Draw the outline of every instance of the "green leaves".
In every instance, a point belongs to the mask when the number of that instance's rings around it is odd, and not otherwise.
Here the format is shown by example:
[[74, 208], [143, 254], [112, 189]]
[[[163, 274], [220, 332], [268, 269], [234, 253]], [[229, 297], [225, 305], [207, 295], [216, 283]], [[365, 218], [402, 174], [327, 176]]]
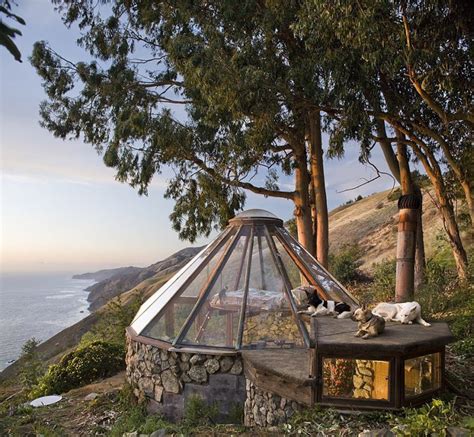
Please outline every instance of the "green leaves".
[[[0, 45], [4, 46], [10, 53], [18, 62], [22, 62], [21, 58], [21, 54], [18, 48], [13, 40], [17, 35], [22, 35], [21, 31], [11, 26], [6, 24], [0, 19]], [[23, 18], [11, 12], [11, 5], [8, 0], [4, 0], [2, 5], [0, 5], [0, 13], [7, 17], [5, 18], [11, 19], [22, 25], [26, 24]]]

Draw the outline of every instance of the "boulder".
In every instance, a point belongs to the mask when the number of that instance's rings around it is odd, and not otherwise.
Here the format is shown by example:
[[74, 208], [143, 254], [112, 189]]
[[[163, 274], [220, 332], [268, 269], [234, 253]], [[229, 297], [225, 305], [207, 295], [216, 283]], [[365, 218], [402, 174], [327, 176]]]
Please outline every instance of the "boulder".
[[213, 374], [215, 373], [219, 370], [220, 366], [219, 362], [217, 359], [213, 358], [212, 359], [208, 359], [204, 364], [204, 365], [206, 369], [209, 374]]
[[223, 372], [228, 372], [232, 367], [234, 363], [234, 360], [230, 357], [222, 357], [220, 360], [220, 370]]
[[166, 392], [173, 393], [177, 394], [180, 393], [182, 387], [180, 382], [175, 374], [170, 370], [165, 370], [161, 375], [162, 384]]
[[191, 367], [191, 368], [188, 372], [188, 376], [194, 381], [196, 382], [203, 383], [207, 382], [207, 373], [205, 367], [201, 365], [195, 365]]

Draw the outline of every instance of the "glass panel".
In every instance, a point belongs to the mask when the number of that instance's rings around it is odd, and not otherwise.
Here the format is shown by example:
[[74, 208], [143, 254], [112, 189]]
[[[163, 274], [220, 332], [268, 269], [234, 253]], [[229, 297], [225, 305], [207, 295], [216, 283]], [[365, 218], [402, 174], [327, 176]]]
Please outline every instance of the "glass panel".
[[323, 358], [323, 397], [350, 398], [373, 400], [389, 400], [389, 362], [385, 361], [366, 360], [362, 360], [338, 358]]
[[308, 285], [308, 282], [303, 274], [281, 243], [276, 236], [273, 236], [273, 241], [282, 261], [286, 271], [291, 284], [291, 290], [302, 285]]
[[288, 348], [304, 346], [302, 336], [292, 315], [285, 291], [285, 284], [277, 268], [262, 226], [257, 226], [255, 230], [248, 294], [242, 342], [242, 347], [249, 349], [272, 348]]
[[163, 340], [169, 342], [173, 342], [184, 324], [187, 318], [196, 304], [199, 293], [208, 281], [219, 260], [230, 243], [231, 238], [228, 238], [227, 242], [203, 265], [198, 275], [191, 281], [189, 285], [173, 298], [170, 301], [157, 317], [154, 318], [147, 327], [143, 330], [142, 335], [153, 338]]
[[246, 228], [239, 237], [229, 257], [214, 282], [211, 289], [193, 321], [191, 327], [183, 339], [183, 343], [188, 344], [221, 347], [235, 347], [244, 291], [244, 280], [247, 261], [247, 257], [250, 229]]
[[306, 265], [311, 271], [315, 280], [327, 295], [325, 299], [332, 299], [330, 300], [345, 302], [349, 304], [357, 304], [334, 280], [314, 259], [309, 253], [304, 250], [284, 228], [279, 228], [279, 231], [291, 247], [293, 251]]
[[406, 360], [404, 365], [405, 385], [405, 397], [416, 396], [424, 392], [440, 388], [441, 384], [440, 353], [435, 353]]

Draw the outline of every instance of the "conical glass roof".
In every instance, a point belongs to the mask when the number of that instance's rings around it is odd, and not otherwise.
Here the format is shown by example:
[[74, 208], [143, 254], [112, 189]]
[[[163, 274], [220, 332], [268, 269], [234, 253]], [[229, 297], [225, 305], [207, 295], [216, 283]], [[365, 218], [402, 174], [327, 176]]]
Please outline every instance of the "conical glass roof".
[[256, 209], [242, 212], [229, 221], [229, 225], [218, 237], [196, 256], [142, 305], [130, 326], [136, 335], [169, 343], [176, 347], [242, 349], [285, 347], [309, 347], [309, 337], [305, 322], [300, 315], [292, 291], [296, 287], [309, 284], [315, 286], [319, 295], [325, 299], [345, 302], [353, 307], [357, 306], [357, 302], [339, 282], [325, 269], [286, 231], [281, 220], [267, 211]]

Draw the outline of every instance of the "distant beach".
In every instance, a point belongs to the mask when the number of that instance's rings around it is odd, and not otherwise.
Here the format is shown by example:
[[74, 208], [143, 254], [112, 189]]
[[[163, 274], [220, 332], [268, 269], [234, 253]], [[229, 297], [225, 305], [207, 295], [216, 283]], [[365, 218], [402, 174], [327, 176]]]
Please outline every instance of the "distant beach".
[[95, 280], [72, 279], [73, 273], [1, 273], [0, 278], [0, 372], [20, 355], [22, 346], [27, 340], [33, 337], [43, 342], [65, 328], [74, 324], [89, 314], [86, 288], [95, 283]]

